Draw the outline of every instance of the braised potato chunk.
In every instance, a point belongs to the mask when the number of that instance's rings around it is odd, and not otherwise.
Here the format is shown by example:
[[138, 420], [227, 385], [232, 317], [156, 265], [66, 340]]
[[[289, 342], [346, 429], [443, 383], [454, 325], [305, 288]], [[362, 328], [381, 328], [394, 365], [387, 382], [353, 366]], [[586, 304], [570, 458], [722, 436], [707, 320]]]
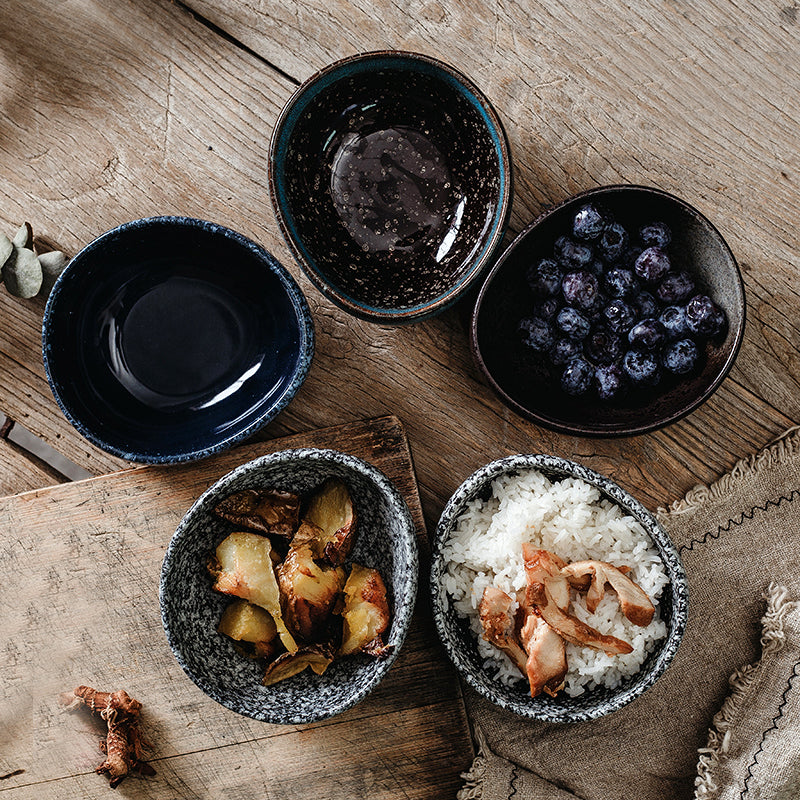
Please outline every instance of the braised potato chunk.
[[340, 479], [330, 478], [312, 497], [303, 520], [322, 530], [314, 555], [319, 559], [324, 557], [334, 566], [342, 565], [352, 549], [356, 520], [352, 500], [347, 486]]
[[245, 600], [237, 599], [225, 608], [217, 631], [236, 641], [248, 643], [253, 646], [252, 655], [256, 657], [269, 657], [273, 655], [277, 647], [277, 629], [275, 623], [269, 613], [261, 607], [252, 604]]
[[270, 489], [262, 490], [246, 490], [235, 493], [226, 498], [215, 507], [214, 513], [233, 524], [255, 531], [281, 536], [287, 539], [291, 538], [299, 524], [300, 497], [296, 494]]
[[216, 549], [216, 557], [209, 568], [216, 580], [213, 587], [216, 591], [241, 598], [265, 609], [272, 616], [282, 643], [288, 652], [296, 652], [297, 645], [282, 619], [278, 585], [275, 575], [271, 556], [272, 548], [269, 539], [256, 533], [242, 532], [234, 532], [224, 539]]
[[316, 562], [314, 556], [315, 546], [319, 543], [318, 534], [323, 533], [320, 529], [304, 523], [293, 540], [288, 555], [277, 571], [283, 617], [288, 628], [296, 636], [306, 641], [318, 641], [323, 634], [335, 603], [341, 592], [345, 582], [345, 570], [341, 567], [333, 567], [324, 562]]
[[339, 653], [345, 655], [357, 652], [366, 652], [376, 656], [387, 655], [391, 650], [383, 644], [382, 635], [388, 627], [390, 616], [385, 586], [381, 577], [377, 570], [353, 564], [351, 571], [344, 588], [343, 639]]

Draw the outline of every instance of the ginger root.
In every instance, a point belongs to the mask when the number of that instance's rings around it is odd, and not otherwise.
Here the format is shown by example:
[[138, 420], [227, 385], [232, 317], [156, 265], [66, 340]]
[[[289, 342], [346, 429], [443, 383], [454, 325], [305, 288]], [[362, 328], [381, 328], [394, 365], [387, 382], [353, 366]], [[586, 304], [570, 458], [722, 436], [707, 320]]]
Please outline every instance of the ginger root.
[[102, 692], [86, 686], [80, 686], [75, 689], [73, 702], [80, 702], [99, 714], [107, 723], [108, 729], [106, 741], [100, 743], [100, 748], [106, 755], [106, 760], [94, 770], [99, 774], [108, 773], [111, 788], [116, 788], [132, 769], [144, 775], [154, 775], [155, 771], [150, 765], [142, 760], [142, 749], [148, 745], [139, 731], [139, 716], [142, 703], [130, 697], [123, 689], [113, 692]]

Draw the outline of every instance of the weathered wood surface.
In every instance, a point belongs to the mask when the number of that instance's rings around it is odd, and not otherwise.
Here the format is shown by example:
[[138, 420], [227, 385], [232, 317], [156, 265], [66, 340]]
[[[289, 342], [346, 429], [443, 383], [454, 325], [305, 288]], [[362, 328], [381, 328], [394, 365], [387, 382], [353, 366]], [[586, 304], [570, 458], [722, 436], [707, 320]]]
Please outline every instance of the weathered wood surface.
[[[285, 447], [310, 446], [335, 447], [371, 461], [394, 481], [410, 505], [423, 546], [425, 531], [407, 441], [397, 419], [385, 418], [242, 447], [205, 462], [173, 468], [145, 467], [28, 493], [0, 500], [0, 550], [6, 570], [0, 602], [0, 649], [5, 663], [0, 674], [0, 777], [24, 770], [0, 782], [0, 796], [10, 798], [108, 797], [107, 780], [91, 772], [100, 761], [97, 726], [88, 715], [59, 713], [58, 694], [84, 683], [105, 690], [124, 688], [144, 704], [143, 724], [153, 745], [151, 758], [157, 777], [127, 780], [120, 789], [126, 796], [142, 798], [308, 798], [312, 797], [437, 798], [452, 796], [473, 755], [458, 684], [437, 642], [428, 615], [418, 613], [408, 639], [387, 678], [362, 704], [339, 716], [311, 726], [275, 726], [243, 718], [211, 701], [186, 677], [170, 651], [160, 624], [158, 581], [164, 549], [182, 514], [212, 482], [243, 461]], [[424, 583], [419, 606], [426, 608]]]
[[[390, 412], [402, 417], [415, 448], [423, 505], [429, 520], [436, 519], [448, 495], [471, 469], [494, 457], [523, 449], [573, 456], [614, 477], [652, 507], [677, 498], [698, 481], [708, 482], [800, 418], [797, 255], [800, 169], [793, 136], [799, 116], [796, 12], [747, 4], [669, 4], [644, 10], [614, 1], [594, 10], [553, 3], [357, 2], [214, 3], [192, 0], [193, 7], [229, 35], [193, 16], [182, 3], [73, 0], [63, 3], [7, 1], [0, 10], [4, 30], [36, 30], [38, 35], [4, 37], [0, 105], [0, 223], [9, 230], [28, 217], [44, 240], [71, 252], [118, 222], [154, 213], [187, 213], [229, 224], [263, 243], [291, 269], [310, 299], [318, 334], [318, 351], [308, 380], [295, 402], [263, 435], [278, 435]], [[550, 433], [507, 412], [480, 379], [470, 359], [463, 322], [468, 302], [436, 319], [403, 329], [382, 329], [349, 318], [331, 306], [301, 275], [279, 236], [268, 198], [265, 164], [269, 134], [279, 109], [300, 80], [336, 56], [385, 46], [407, 47], [440, 55], [473, 76], [495, 103], [509, 131], [516, 167], [515, 230], [545, 206], [583, 188], [614, 181], [648, 182], [677, 192], [705, 212], [722, 229], [743, 265], [751, 312], [744, 344], [731, 378], [704, 408], [662, 432], [618, 441], [581, 440]], [[122, 466], [118, 460], [93, 448], [66, 426], [44, 380], [39, 351], [40, 301], [16, 301], [0, 291], [0, 408], [94, 474]]]

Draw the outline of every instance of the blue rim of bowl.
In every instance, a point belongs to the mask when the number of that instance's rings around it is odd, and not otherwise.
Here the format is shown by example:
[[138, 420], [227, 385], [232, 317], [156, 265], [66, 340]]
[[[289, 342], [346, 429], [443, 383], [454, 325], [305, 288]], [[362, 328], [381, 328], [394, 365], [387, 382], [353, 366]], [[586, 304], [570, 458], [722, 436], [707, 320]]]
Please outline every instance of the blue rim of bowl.
[[[186, 462], [208, 457], [248, 438], [278, 415], [292, 400], [307, 376], [314, 355], [315, 343], [313, 322], [307, 301], [295, 280], [273, 255], [261, 246], [242, 234], [219, 224], [191, 217], [162, 215], [130, 221], [107, 231], [81, 249], [70, 261], [65, 269], [58, 277], [47, 299], [42, 324], [42, 354], [46, 376], [53, 395], [64, 416], [78, 432], [94, 445], [125, 460], [141, 463], [157, 464]], [[246, 428], [209, 447], [180, 453], [140, 454], [109, 443], [81, 422], [66, 405], [52, 378], [50, 362], [50, 321], [56, 307], [66, 277], [86, 255], [90, 255], [108, 239], [130, 229], [148, 227], [153, 225], [173, 225], [210, 229], [213, 233], [222, 235], [251, 252], [277, 276], [288, 294], [295, 312], [300, 333], [299, 357], [294, 377], [275, 404]]]
[[333, 449], [311, 448], [296, 448], [265, 455], [241, 465], [225, 475], [204, 491], [184, 515], [169, 542], [162, 564], [159, 583], [159, 602], [163, 628], [169, 645], [176, 659], [187, 676], [205, 693], [219, 704], [238, 713], [244, 713], [227, 704], [223, 696], [190, 669], [179, 654], [178, 643], [170, 628], [165, 598], [168, 576], [172, 569], [174, 554], [191, 522], [190, 518], [201, 512], [211, 513], [206, 507], [216, 500], [216, 495], [232, 482], [251, 472], [257, 472], [265, 465], [292, 462], [300, 459], [343, 464], [371, 480], [390, 502], [393, 511], [403, 522], [408, 534], [403, 540], [407, 547], [405, 554], [412, 567], [410, 592], [403, 602], [400, 615], [395, 615], [392, 621], [393, 650], [379, 662], [380, 667], [368, 682], [336, 708], [312, 719], [301, 716], [277, 719], [265, 714], [258, 716], [244, 714], [261, 721], [277, 724], [304, 724], [335, 716], [357, 704], [380, 683], [394, 662], [407, 636], [414, 610], [418, 588], [419, 551], [415, 524], [406, 502], [392, 481], [381, 471], [362, 459]]
[[[743, 281], [738, 263], [728, 243], [713, 223], [700, 211], [684, 200], [659, 188], [636, 184], [612, 184], [587, 190], [572, 196], [558, 204], [543, 211], [518, 234], [502, 253], [484, 279], [473, 308], [470, 324], [470, 347], [474, 361], [490, 386], [509, 408], [522, 417], [562, 433], [591, 437], [619, 437], [637, 435], [657, 430], [678, 421], [694, 411], [711, 397], [729, 374], [737, 357], [743, 340], [746, 323], [746, 298]], [[731, 351], [718, 375], [705, 391], [683, 409], [653, 422], [626, 429], [577, 430], [569, 425], [531, 411], [518, 403], [504, 391], [489, 372], [481, 356], [478, 341], [477, 321], [486, 292], [497, 274], [524, 238], [545, 219], [557, 213], [567, 206], [611, 191], [618, 192], [631, 189], [646, 192], [674, 202], [703, 221], [717, 238], [733, 264], [742, 313], [742, 321], [735, 333], [735, 337]]]
[[[621, 708], [640, 696], [657, 681], [666, 670], [677, 652], [688, 622], [689, 592], [687, 577], [678, 551], [664, 528], [642, 504], [612, 480], [576, 462], [547, 454], [516, 454], [495, 460], [478, 469], [461, 484], [448, 501], [441, 515], [431, 546], [430, 594], [435, 627], [449, 657], [468, 684], [492, 703], [526, 718], [559, 723], [581, 722], [599, 718]], [[531, 469], [579, 478], [591, 484], [643, 524], [647, 534], [656, 547], [669, 577], [672, 594], [672, 617], [664, 621], [669, 627], [667, 635], [659, 644], [660, 651], [645, 677], [611, 697], [603, 698], [595, 707], [574, 712], [568, 709], [546, 710], [537, 708], [535, 700], [521, 694], [519, 701], [510, 701], [492, 691], [494, 682], [487, 676], [484, 684], [472, 675], [472, 667], [459, 650], [451, 645], [450, 634], [445, 625], [447, 613], [455, 613], [446, 594], [442, 580], [444, 564], [441, 551], [453, 523], [464, 510], [465, 504], [499, 476], [511, 472]]]
[[[367, 321], [393, 323], [417, 321], [439, 313], [452, 305], [477, 281], [505, 234], [511, 209], [513, 174], [508, 137], [499, 116], [489, 100], [473, 82], [453, 67], [433, 57], [408, 51], [384, 50], [357, 54], [336, 61], [311, 76], [294, 92], [282, 110], [274, 127], [269, 150], [268, 177], [271, 198], [283, 237], [302, 269], [321, 292], [345, 311]], [[444, 78], [448, 84], [464, 95], [479, 112], [487, 127], [498, 155], [500, 178], [500, 202], [485, 244], [470, 270], [453, 286], [435, 298], [412, 307], [399, 309], [372, 306], [361, 302], [334, 288], [317, 268], [315, 260], [298, 235], [288, 206], [283, 169], [276, 169], [279, 155], [283, 164], [289, 136], [298, 118], [318, 94], [341, 77], [339, 73], [352, 66], [361, 72], [393, 66], [402, 62], [411, 62], [424, 73]]]

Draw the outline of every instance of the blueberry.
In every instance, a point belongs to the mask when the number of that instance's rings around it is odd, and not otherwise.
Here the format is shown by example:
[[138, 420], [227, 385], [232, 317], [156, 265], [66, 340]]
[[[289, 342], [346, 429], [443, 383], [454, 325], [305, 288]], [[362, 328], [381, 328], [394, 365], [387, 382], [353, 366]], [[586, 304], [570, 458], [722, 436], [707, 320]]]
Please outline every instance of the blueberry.
[[667, 341], [683, 338], [689, 333], [684, 307], [674, 306], [668, 306], [662, 312], [659, 319], [665, 330], [665, 335]]
[[660, 307], [653, 295], [648, 292], [642, 291], [631, 300], [632, 305], [638, 313], [639, 318], [654, 318], [659, 316]]
[[568, 337], [575, 340], [582, 340], [587, 336], [590, 330], [590, 322], [578, 311], [571, 307], [564, 307], [558, 314], [556, 318], [556, 327]]
[[629, 246], [621, 259], [621, 264], [627, 268], [633, 270], [636, 261], [643, 251], [643, 248], [638, 246]]
[[640, 321], [631, 328], [628, 334], [628, 341], [632, 346], [649, 350], [653, 350], [659, 348], [663, 343], [665, 339], [665, 328], [657, 319], [649, 318]]
[[611, 331], [620, 335], [626, 334], [636, 321], [636, 312], [629, 304], [620, 298], [617, 298], [610, 301], [603, 310], [602, 315], [605, 322]]
[[658, 363], [654, 354], [647, 351], [637, 349], [633, 349], [626, 352], [623, 358], [622, 366], [626, 373], [635, 384], [655, 386], [660, 380], [660, 371]]
[[664, 249], [668, 247], [672, 238], [670, 228], [663, 222], [653, 222], [643, 226], [640, 230], [640, 239], [645, 247], [656, 247]]
[[696, 365], [699, 355], [698, 348], [692, 339], [681, 339], [667, 345], [662, 354], [662, 362], [665, 368], [673, 373], [682, 375], [691, 372]]
[[531, 289], [537, 296], [544, 297], [553, 296], [559, 292], [563, 275], [562, 271], [555, 261], [551, 259], [543, 259], [536, 265], [532, 265], [526, 272], [526, 279]]
[[593, 257], [593, 250], [591, 246], [577, 242], [566, 236], [562, 236], [557, 239], [554, 246], [554, 253], [557, 260], [562, 266], [570, 270], [578, 270], [583, 268], [590, 263]]
[[595, 307], [599, 290], [599, 282], [595, 276], [584, 270], [566, 273], [562, 281], [562, 291], [564, 299], [568, 304], [581, 309], [588, 310]]
[[724, 312], [706, 295], [696, 295], [686, 305], [686, 320], [689, 330], [695, 334], [711, 337], [718, 335], [724, 328], [726, 321]]
[[642, 252], [636, 260], [634, 270], [637, 276], [647, 283], [656, 284], [670, 271], [671, 266], [669, 257], [665, 251], [656, 247], [650, 247]]
[[571, 360], [567, 365], [562, 373], [561, 382], [562, 389], [569, 394], [576, 396], [584, 394], [591, 388], [594, 370], [590, 364], [582, 358], [578, 357]]
[[576, 214], [573, 220], [572, 230], [575, 237], [580, 240], [595, 240], [600, 236], [606, 223], [604, 216], [597, 207], [591, 204], [588, 204], [581, 207]]
[[656, 293], [659, 299], [664, 303], [670, 305], [676, 305], [684, 303], [695, 293], [695, 282], [691, 275], [685, 271], [681, 271], [667, 274], [658, 286]]
[[521, 320], [518, 326], [518, 331], [523, 344], [529, 347], [534, 351], [538, 353], [544, 352], [550, 349], [554, 343], [555, 337], [552, 327], [549, 322], [538, 317], [531, 317]]
[[539, 302], [534, 305], [535, 315], [549, 321], [553, 320], [561, 307], [561, 303], [558, 297], [549, 297]]
[[605, 266], [601, 260], [594, 258], [585, 266], [585, 270], [589, 272], [600, 279], [605, 269]]
[[600, 253], [606, 262], [614, 262], [621, 258], [627, 248], [629, 239], [628, 234], [623, 226], [616, 222], [607, 226], [600, 239], [599, 246]]
[[592, 331], [584, 343], [584, 350], [587, 357], [596, 364], [603, 365], [609, 364], [621, 357], [623, 352], [623, 345], [621, 337], [604, 327], [600, 327]]
[[555, 342], [549, 352], [549, 357], [552, 364], [557, 365], [564, 365], [576, 357], [581, 355], [582, 348], [580, 343], [567, 337], [559, 337]]
[[636, 294], [639, 287], [638, 280], [632, 271], [621, 267], [614, 267], [609, 269], [604, 278], [604, 286], [609, 295], [613, 297], [628, 298], [632, 297]]
[[617, 363], [599, 366], [595, 371], [595, 388], [600, 399], [606, 401], [611, 401], [619, 399], [625, 395], [628, 387], [626, 375], [624, 371]]

